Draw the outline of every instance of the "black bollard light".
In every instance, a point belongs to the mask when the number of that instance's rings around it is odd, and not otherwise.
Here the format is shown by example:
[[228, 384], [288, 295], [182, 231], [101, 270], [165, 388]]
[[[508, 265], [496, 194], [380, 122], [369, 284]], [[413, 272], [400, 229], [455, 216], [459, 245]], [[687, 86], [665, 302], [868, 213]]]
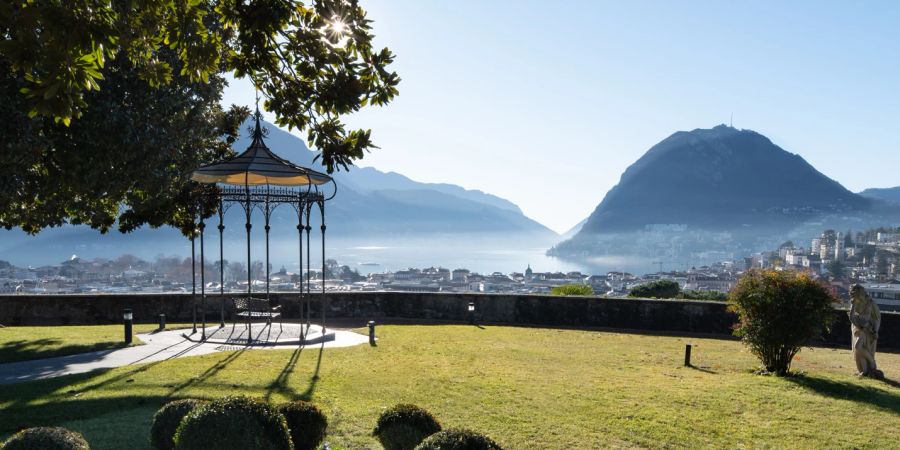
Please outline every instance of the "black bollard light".
[[470, 325], [474, 325], [475, 323], [475, 304], [472, 300], [468, 303], [468, 307], [469, 321]]
[[375, 321], [368, 321], [369, 335], [369, 342], [371, 346], [375, 346], [376, 344], [375, 331]]
[[124, 341], [126, 345], [130, 345], [132, 342], [132, 332], [133, 318], [132, 309], [126, 308], [123, 315], [124, 325]]
[[159, 326], [158, 330], [161, 331], [165, 330], [166, 324], [166, 318], [165, 314], [159, 314]]
[[691, 357], [692, 345], [690, 344], [686, 344], [685, 348], [684, 361], [684, 366], [687, 367], [691, 367]]

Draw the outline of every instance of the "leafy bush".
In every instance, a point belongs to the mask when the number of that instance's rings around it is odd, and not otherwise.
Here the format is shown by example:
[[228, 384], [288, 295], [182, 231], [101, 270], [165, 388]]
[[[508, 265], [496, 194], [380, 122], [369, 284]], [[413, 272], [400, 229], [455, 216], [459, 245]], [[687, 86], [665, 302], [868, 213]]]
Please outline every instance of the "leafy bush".
[[313, 404], [303, 401], [297, 401], [281, 405], [276, 409], [285, 417], [293, 444], [296, 450], [313, 450], [317, 449], [320, 443], [324, 440], [327, 426], [327, 418], [323, 412]]
[[8, 439], [2, 446], [2, 450], [89, 450], [89, 446], [87, 442], [81, 434], [64, 428], [56, 427], [38, 427], [34, 428], [29, 428], [18, 432]]
[[170, 450], [175, 448], [174, 437], [179, 425], [184, 417], [190, 412], [196, 408], [205, 404], [205, 401], [193, 399], [184, 399], [170, 402], [166, 404], [155, 413], [151, 427], [151, 444], [154, 449], [161, 450]]
[[738, 314], [739, 322], [735, 325], [734, 334], [739, 337], [762, 362], [767, 372], [782, 375], [786, 374], [794, 357], [808, 341], [818, 336], [834, 319], [833, 305], [837, 300], [825, 285], [811, 278], [808, 273], [792, 271], [750, 270], [740, 278], [729, 296], [729, 310]]
[[728, 295], [722, 292], [718, 291], [685, 290], [677, 297], [679, 298], [691, 300], [726, 301], [728, 300]]
[[375, 428], [373, 434], [381, 443], [385, 450], [412, 450], [427, 437], [441, 430], [441, 425], [428, 411], [415, 405], [407, 404], [399, 404], [384, 411], [379, 418]]
[[450, 429], [433, 434], [416, 447], [416, 450], [503, 450], [498, 444], [486, 436], [466, 429]]
[[269, 450], [289, 450], [293, 449], [286, 421], [283, 416], [264, 402], [246, 397], [228, 397], [210, 402], [191, 411], [182, 421], [175, 435], [175, 448], [179, 450], [242, 450], [246, 449]]
[[670, 280], [658, 280], [640, 285], [634, 287], [628, 295], [629, 297], [640, 298], [677, 298], [681, 292], [680, 286], [677, 282]]
[[592, 287], [588, 285], [578, 284], [571, 284], [567, 285], [563, 285], [554, 287], [550, 290], [552, 295], [561, 296], [585, 296], [594, 295], [594, 291]]

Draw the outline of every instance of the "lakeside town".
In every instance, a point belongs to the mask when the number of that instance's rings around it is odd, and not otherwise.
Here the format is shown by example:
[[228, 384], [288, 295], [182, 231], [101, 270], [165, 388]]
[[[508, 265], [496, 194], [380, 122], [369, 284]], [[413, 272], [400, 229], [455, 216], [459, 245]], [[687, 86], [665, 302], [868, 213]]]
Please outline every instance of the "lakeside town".
[[[827, 281], [839, 298], [848, 299], [852, 284], [862, 283], [884, 310], [900, 310], [900, 228], [880, 228], [861, 232], [826, 230], [805, 245], [788, 241], [773, 250], [756, 253], [743, 258], [680, 270], [638, 274], [620, 271], [601, 274], [588, 274], [580, 272], [542, 272], [528, 265], [520, 272], [479, 273], [463, 268], [430, 267], [362, 274], [360, 269], [341, 264], [332, 258], [325, 261], [325, 291], [383, 291], [536, 294], [548, 294], [556, 287], [566, 285], [589, 285], [596, 295], [615, 297], [627, 296], [636, 286], [659, 280], [673, 280], [685, 291], [728, 293], [744, 271], [753, 268], [797, 269], [806, 270]], [[198, 269], [192, 274], [190, 258], [158, 256], [154, 261], [146, 261], [129, 254], [115, 259], [84, 259], [74, 255], [60, 264], [35, 267], [20, 267], [6, 261], [0, 261], [0, 293], [35, 294], [126, 293], [190, 293], [200, 290], [201, 277]], [[208, 292], [243, 292], [247, 290], [247, 266], [238, 262], [215, 262], [206, 265], [205, 286]], [[298, 292], [307, 287], [315, 293], [322, 289], [322, 268], [311, 269], [303, 275], [270, 267], [269, 283], [271, 291]], [[265, 291], [265, 267], [261, 261], [254, 261], [250, 268], [254, 291]], [[220, 287], [220, 275], [226, 282]]]

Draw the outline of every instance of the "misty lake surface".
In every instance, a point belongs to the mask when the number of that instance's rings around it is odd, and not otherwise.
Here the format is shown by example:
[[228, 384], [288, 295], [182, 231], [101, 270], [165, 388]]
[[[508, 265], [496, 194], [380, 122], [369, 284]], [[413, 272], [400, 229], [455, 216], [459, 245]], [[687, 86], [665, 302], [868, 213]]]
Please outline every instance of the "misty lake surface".
[[406, 269], [412, 267], [420, 268], [438, 266], [450, 269], [464, 268], [474, 272], [485, 273], [500, 272], [506, 274], [513, 272], [524, 272], [529, 264], [535, 272], [562, 272], [579, 271], [586, 274], [604, 274], [611, 271], [645, 272], [651, 270], [653, 266], [639, 259], [620, 257], [589, 264], [564, 260], [544, 255], [548, 247], [496, 247], [488, 245], [467, 245], [459, 243], [455, 245], [440, 242], [418, 245], [413, 244], [403, 245], [373, 242], [361, 245], [358, 241], [351, 243], [337, 243], [330, 249], [330, 257], [357, 270], [363, 274]]
[[[450, 269], [464, 268], [478, 273], [500, 273], [524, 272], [529, 264], [535, 272], [560, 272], [579, 271], [585, 274], [600, 274], [623, 271], [639, 274], [658, 271], [658, 266], [650, 260], [623, 256], [601, 256], [588, 262], [563, 260], [546, 256], [545, 252], [557, 242], [552, 240], [493, 234], [452, 234], [448, 235], [403, 235], [348, 238], [327, 238], [325, 257], [348, 266], [362, 274], [377, 273], [415, 268], [442, 267]], [[85, 259], [102, 258], [114, 259], [125, 254], [131, 254], [152, 262], [159, 255], [189, 258], [191, 253], [191, 242], [170, 229], [144, 229], [128, 234], [113, 232], [104, 235], [79, 227], [45, 230], [37, 236], [29, 236], [19, 231], [0, 231], [0, 259], [22, 267], [59, 264], [75, 255]], [[296, 272], [298, 264], [298, 240], [294, 231], [274, 233], [270, 241], [270, 262], [276, 272], [283, 266], [289, 271]], [[246, 240], [236, 229], [225, 235], [224, 259], [246, 263]], [[211, 264], [220, 258], [217, 232], [206, 234], [205, 243], [206, 263]], [[263, 261], [265, 257], [265, 243], [263, 233], [254, 233], [251, 246], [251, 259]], [[311, 244], [310, 253], [313, 268], [321, 267], [321, 236], [314, 232], [310, 235]], [[200, 242], [195, 243], [199, 260]]]

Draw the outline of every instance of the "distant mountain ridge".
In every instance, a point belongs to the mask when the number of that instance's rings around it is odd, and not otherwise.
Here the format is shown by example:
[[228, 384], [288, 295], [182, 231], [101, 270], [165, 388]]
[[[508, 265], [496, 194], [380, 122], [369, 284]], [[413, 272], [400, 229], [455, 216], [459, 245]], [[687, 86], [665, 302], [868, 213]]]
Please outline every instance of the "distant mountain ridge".
[[[456, 185], [441, 183], [421, 183], [395, 172], [384, 172], [368, 167], [351, 167], [350, 171], [332, 173], [338, 186], [338, 196], [328, 204], [328, 214], [337, 226], [352, 234], [371, 232], [375, 230], [415, 233], [489, 232], [537, 234], [543, 237], [556, 236], [555, 232], [524, 215], [518, 206], [507, 200], [478, 190], [468, 190]], [[269, 123], [265, 123], [267, 130], [266, 143], [278, 155], [299, 164], [323, 170], [320, 164], [314, 160], [316, 153], [310, 150], [301, 139]], [[246, 133], [233, 145], [240, 150], [250, 144]]]
[[861, 196], [873, 199], [882, 200], [898, 204], [900, 204], [900, 187], [893, 187], [891, 188], [869, 188], [859, 193]]
[[[373, 237], [397, 241], [409, 238], [428, 236], [466, 241], [462, 236], [468, 234], [537, 241], [548, 245], [559, 236], [547, 227], [529, 218], [512, 202], [484, 192], [444, 183], [421, 183], [395, 172], [384, 172], [368, 167], [351, 167], [350, 171], [333, 173], [338, 189], [337, 196], [325, 206], [329, 239], [365, 239]], [[0, 230], [0, 259], [16, 260], [15, 254], [52, 254], [54, 262], [61, 256], [68, 257], [71, 253], [116, 256], [125, 250], [151, 257], [158, 253], [183, 253], [187, 247], [184, 237], [171, 228], [154, 230], [147, 227], [125, 235], [114, 231], [105, 236], [84, 226], [65, 226], [43, 230], [38, 236], [28, 236], [19, 230], [8, 231]], [[266, 144], [279, 156], [301, 165], [324, 171], [321, 165], [313, 161], [316, 153], [310, 150], [301, 139], [266, 122]], [[290, 207], [279, 207], [272, 218], [273, 230], [280, 237], [294, 238], [295, 234], [296, 214]], [[226, 214], [226, 239], [243, 240], [243, 216], [232, 211]], [[241, 127], [242, 135], [232, 146], [239, 153], [249, 145], [249, 121]], [[261, 214], [254, 214], [254, 231], [261, 228]], [[318, 213], [312, 216], [313, 228], [318, 230]]]
[[721, 125], [711, 129], [697, 129], [690, 132], [677, 132], [657, 144], [624, 172], [618, 185], [612, 188], [588, 219], [581, 232], [588, 233], [625, 231], [651, 224], [682, 224], [715, 229], [724, 229], [747, 224], [756, 224], [772, 215], [783, 218], [786, 210], [800, 214], [808, 211], [858, 210], [870, 206], [868, 200], [850, 191], [818, 171], [798, 155], [787, 152], [762, 135], [750, 130], [739, 130]]
[[[351, 167], [350, 171], [335, 172], [332, 175], [339, 184], [340, 189], [349, 189], [361, 194], [365, 194], [380, 190], [423, 190], [434, 191], [521, 214], [520, 208], [508, 200], [477, 190], [469, 190], [456, 185], [445, 183], [427, 183], [415, 181], [401, 174], [392, 171], [384, 172], [371, 167]], [[323, 171], [323, 167], [314, 160], [316, 153], [307, 147], [304, 141], [268, 122], [264, 122], [266, 133], [266, 143], [276, 154], [293, 162]], [[243, 133], [233, 146], [238, 152], [250, 144], [249, 133]], [[249, 128], [249, 122], [244, 124], [242, 130]]]
[[[833, 216], [849, 219], [853, 216], [870, 214], [877, 202], [852, 192], [814, 168], [800, 156], [784, 150], [757, 132], [720, 125], [713, 128], [676, 132], [652, 147], [623, 173], [619, 183], [608, 192], [575, 236], [557, 245], [550, 253], [560, 255], [589, 255], [604, 251], [630, 251], [629, 242], [646, 250], [663, 249], [671, 255], [728, 247], [727, 242], [741, 241], [731, 249], [743, 251], [760, 246], [763, 240], [788, 233], [805, 223]], [[646, 233], [641, 237], [620, 238], [618, 242], [603, 237], [622, 233]], [[647, 232], [669, 236], [644, 239]]]

